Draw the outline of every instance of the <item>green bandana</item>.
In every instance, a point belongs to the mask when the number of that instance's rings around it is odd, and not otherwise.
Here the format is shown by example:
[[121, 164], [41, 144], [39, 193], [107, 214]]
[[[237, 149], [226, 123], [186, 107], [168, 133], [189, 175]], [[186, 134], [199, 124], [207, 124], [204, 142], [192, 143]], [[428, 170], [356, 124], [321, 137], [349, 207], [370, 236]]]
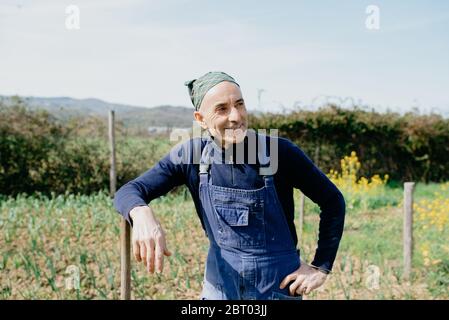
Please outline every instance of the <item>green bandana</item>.
[[237, 82], [230, 76], [223, 72], [209, 72], [197, 79], [190, 80], [183, 83], [188, 87], [190, 98], [197, 112], [205, 95], [211, 88], [220, 83], [224, 81], [232, 82], [239, 86]]

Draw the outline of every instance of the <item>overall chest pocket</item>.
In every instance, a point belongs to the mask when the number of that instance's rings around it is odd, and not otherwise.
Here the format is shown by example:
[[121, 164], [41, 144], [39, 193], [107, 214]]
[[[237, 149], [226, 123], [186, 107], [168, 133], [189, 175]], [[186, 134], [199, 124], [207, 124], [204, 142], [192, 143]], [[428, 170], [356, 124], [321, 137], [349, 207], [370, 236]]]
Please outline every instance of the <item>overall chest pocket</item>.
[[226, 203], [215, 202], [214, 209], [215, 209], [218, 223], [217, 242], [221, 245], [234, 248], [255, 248], [265, 246], [265, 228], [263, 204], [259, 203], [248, 204]]

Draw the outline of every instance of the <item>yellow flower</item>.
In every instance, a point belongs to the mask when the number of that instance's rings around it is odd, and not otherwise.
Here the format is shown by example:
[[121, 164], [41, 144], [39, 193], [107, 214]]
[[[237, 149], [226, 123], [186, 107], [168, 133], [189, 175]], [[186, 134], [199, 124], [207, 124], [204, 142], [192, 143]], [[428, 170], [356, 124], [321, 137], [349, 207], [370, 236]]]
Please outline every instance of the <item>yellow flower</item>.
[[331, 169], [329, 177], [337, 186], [341, 190], [352, 198], [357, 198], [359, 197], [363, 199], [367, 193], [375, 195], [376, 194], [384, 192], [384, 187], [389, 176], [385, 174], [383, 181], [379, 174], [375, 174], [372, 178], [362, 177], [358, 177], [358, 172], [361, 167], [361, 163], [359, 161], [355, 151], [352, 151], [350, 156], [344, 156], [344, 158], [340, 160], [341, 172], [337, 170]]

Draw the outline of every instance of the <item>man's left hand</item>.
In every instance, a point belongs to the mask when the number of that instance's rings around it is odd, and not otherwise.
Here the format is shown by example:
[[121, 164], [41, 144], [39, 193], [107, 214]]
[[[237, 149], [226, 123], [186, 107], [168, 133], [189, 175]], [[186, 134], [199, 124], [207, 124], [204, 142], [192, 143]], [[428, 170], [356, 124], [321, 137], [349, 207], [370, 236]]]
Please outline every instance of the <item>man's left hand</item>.
[[321, 286], [325, 281], [327, 277], [327, 274], [317, 269], [312, 267], [305, 263], [301, 263], [301, 267], [294, 272], [286, 276], [283, 280], [280, 285], [280, 289], [285, 288], [290, 282], [289, 292], [292, 297], [295, 293], [302, 295], [307, 295], [313, 290]]

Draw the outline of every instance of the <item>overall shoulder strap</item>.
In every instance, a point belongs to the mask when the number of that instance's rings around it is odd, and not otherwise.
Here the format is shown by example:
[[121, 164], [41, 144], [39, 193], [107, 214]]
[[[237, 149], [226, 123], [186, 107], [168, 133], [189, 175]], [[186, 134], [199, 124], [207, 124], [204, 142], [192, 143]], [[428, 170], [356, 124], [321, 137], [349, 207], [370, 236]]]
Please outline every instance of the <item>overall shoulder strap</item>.
[[209, 136], [207, 140], [206, 139], [206, 144], [203, 149], [200, 161], [199, 168], [199, 174], [207, 174], [209, 170], [211, 162], [211, 153], [213, 148], [212, 147], [212, 142], [213, 142]]

